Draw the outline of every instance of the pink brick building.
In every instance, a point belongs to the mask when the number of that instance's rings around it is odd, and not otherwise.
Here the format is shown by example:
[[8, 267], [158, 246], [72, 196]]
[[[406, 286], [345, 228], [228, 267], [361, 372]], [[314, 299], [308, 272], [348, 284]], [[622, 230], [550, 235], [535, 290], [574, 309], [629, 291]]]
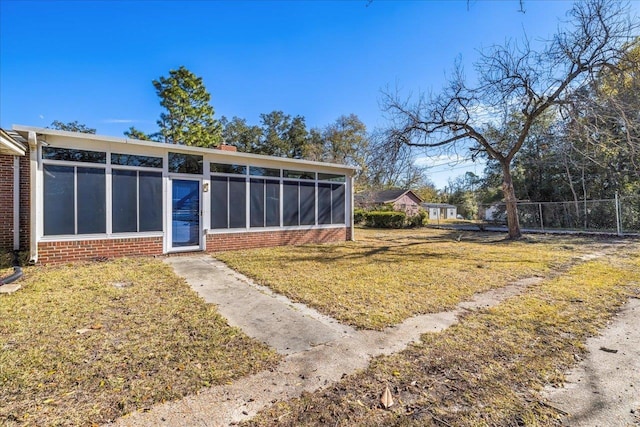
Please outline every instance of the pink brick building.
[[362, 208], [369, 209], [381, 206], [388, 205], [393, 206], [394, 210], [405, 212], [408, 217], [418, 214], [421, 208], [422, 199], [410, 190], [393, 188], [385, 190], [375, 191], [367, 191], [359, 193], [355, 195], [355, 205]]

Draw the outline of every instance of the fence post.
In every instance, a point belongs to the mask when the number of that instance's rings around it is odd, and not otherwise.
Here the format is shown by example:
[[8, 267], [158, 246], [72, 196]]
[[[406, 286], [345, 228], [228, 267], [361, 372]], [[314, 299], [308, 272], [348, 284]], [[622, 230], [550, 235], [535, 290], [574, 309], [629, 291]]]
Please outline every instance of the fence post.
[[539, 209], [540, 223], [541, 227], [541, 231], [544, 231], [543, 211], [542, 210], [542, 203], [538, 203]]
[[620, 236], [622, 235], [621, 225], [620, 210], [620, 201], [619, 196], [617, 190], [615, 193], [615, 205], [616, 219], [617, 235]]

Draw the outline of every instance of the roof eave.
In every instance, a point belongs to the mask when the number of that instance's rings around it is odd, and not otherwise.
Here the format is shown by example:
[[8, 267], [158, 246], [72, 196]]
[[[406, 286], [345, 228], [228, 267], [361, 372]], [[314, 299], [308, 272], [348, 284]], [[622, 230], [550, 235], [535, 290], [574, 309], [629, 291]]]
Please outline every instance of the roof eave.
[[227, 151], [208, 148], [190, 146], [132, 139], [77, 132], [62, 131], [58, 130], [20, 125], [13, 125], [13, 129], [18, 132], [34, 132], [41, 135], [49, 135], [60, 136], [70, 138], [108, 142], [160, 148], [166, 148], [169, 144], [173, 150], [187, 152], [195, 153], [223, 155], [231, 159], [262, 160], [277, 160], [283, 163], [289, 163], [293, 165], [322, 166], [321, 167], [340, 170], [351, 176], [355, 175], [360, 169], [359, 167], [333, 163], [328, 163], [306, 160], [277, 157], [257, 154]]
[[0, 154], [19, 156], [24, 156], [26, 153], [26, 148], [23, 144], [16, 140], [3, 129], [0, 129]]

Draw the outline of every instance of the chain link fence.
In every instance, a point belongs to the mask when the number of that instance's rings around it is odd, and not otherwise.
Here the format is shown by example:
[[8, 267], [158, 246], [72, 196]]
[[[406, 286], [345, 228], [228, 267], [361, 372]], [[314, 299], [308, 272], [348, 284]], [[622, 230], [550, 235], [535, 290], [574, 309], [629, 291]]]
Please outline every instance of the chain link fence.
[[[520, 226], [524, 229], [544, 230], [559, 230], [615, 233], [620, 235], [640, 233], [640, 195], [598, 200], [586, 200], [566, 202], [517, 202]], [[489, 205], [479, 205], [479, 217], [489, 223], [500, 224], [506, 223], [506, 206], [502, 203]]]

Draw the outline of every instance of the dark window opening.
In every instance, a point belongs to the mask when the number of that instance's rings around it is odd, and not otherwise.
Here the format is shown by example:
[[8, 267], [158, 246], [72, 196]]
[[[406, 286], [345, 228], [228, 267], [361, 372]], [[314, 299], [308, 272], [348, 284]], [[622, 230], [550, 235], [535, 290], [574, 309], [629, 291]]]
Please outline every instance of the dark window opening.
[[97, 163], [106, 164], [106, 152], [97, 152], [93, 151], [63, 148], [53, 147], [42, 147], [42, 158], [46, 160], [52, 160], [67, 161], [91, 163]]
[[168, 155], [168, 166], [169, 172], [175, 173], [196, 174], [203, 174], [203, 156], [189, 154], [169, 152]]

